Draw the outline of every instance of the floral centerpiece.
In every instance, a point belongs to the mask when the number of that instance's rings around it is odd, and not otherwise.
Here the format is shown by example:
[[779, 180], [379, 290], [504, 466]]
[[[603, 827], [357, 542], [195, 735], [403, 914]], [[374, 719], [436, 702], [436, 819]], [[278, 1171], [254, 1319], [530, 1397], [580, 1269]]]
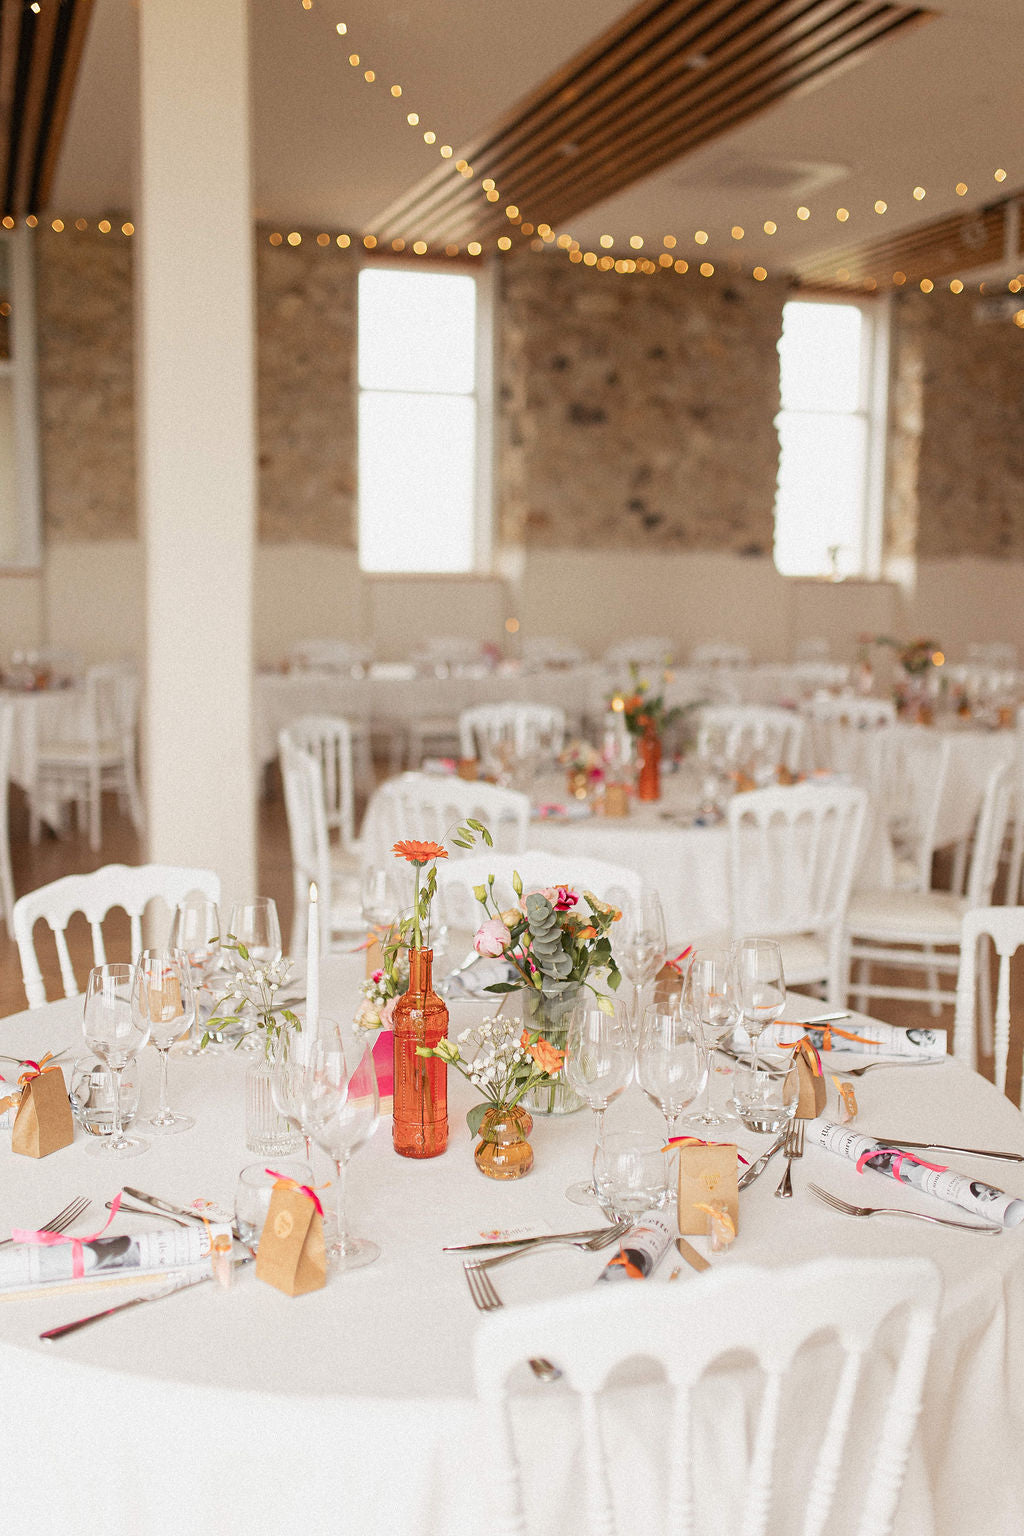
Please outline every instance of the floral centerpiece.
[[301, 1030], [301, 1021], [293, 1011], [275, 1003], [276, 993], [291, 980], [292, 962], [285, 956], [267, 965], [253, 960], [246, 946], [229, 933], [221, 943], [222, 950], [234, 951], [242, 962], [214, 1001], [213, 1011], [207, 1020], [201, 1043], [203, 1048], [227, 1029], [242, 1026], [235, 1041], [235, 1049], [240, 1045], [247, 1031], [244, 1026], [254, 1023], [255, 1029], [262, 1032], [265, 1053], [269, 1054], [282, 1028], [291, 1027]]
[[919, 637], [909, 642], [903, 642], [891, 636], [862, 636], [859, 656], [862, 666], [869, 666], [865, 659], [871, 646], [888, 648], [895, 653], [895, 658], [903, 674], [903, 678], [895, 682], [892, 691], [897, 710], [903, 716], [927, 724], [931, 724], [935, 701], [940, 690], [936, 670], [945, 664], [945, 656], [937, 642], [927, 637]]
[[604, 768], [601, 755], [592, 744], [584, 740], [574, 740], [569, 743], [559, 755], [558, 762], [566, 770], [569, 795], [583, 801], [604, 779]]
[[[611, 1001], [594, 986], [599, 977], [614, 992], [621, 980], [608, 932], [621, 913], [589, 892], [579, 893], [566, 884], [525, 893], [519, 873], [512, 872], [516, 906], [502, 910], [494, 899], [494, 875], [473, 891], [486, 915], [474, 938], [474, 946], [481, 955], [506, 959], [516, 979], [491, 984], [486, 990], [496, 993], [522, 992], [525, 1010], [536, 1034], [557, 1050], [566, 1048], [569, 1017], [584, 987], [593, 992], [599, 1006], [611, 1011]], [[539, 1112], [565, 1112], [581, 1107], [582, 1101], [563, 1083], [528, 1088], [523, 1096], [529, 1107]]]
[[[482, 1101], [471, 1108], [466, 1117], [471, 1136], [481, 1137], [474, 1156], [478, 1166], [490, 1177], [509, 1179], [523, 1176], [533, 1166], [533, 1153], [528, 1140], [533, 1121], [520, 1102], [534, 1089], [554, 1083], [562, 1069], [565, 1053], [555, 1048], [537, 1032], [521, 1027], [520, 1022], [500, 1016], [485, 1016], [476, 1027], [463, 1030], [455, 1043], [445, 1038], [430, 1050], [421, 1047], [420, 1055], [433, 1055], [455, 1069], [482, 1095]], [[471, 1047], [464, 1057], [463, 1047]]]
[[[679, 706], [665, 707], [664, 692], [653, 694], [648, 680], [641, 677], [639, 669], [635, 663], [630, 663], [631, 690], [618, 690], [609, 699], [609, 707], [615, 714], [621, 714], [627, 729], [632, 736], [639, 738], [652, 731], [659, 737], [663, 736], [665, 728], [679, 719], [683, 712]], [[666, 672], [662, 676], [663, 688], [670, 680], [670, 674]]]

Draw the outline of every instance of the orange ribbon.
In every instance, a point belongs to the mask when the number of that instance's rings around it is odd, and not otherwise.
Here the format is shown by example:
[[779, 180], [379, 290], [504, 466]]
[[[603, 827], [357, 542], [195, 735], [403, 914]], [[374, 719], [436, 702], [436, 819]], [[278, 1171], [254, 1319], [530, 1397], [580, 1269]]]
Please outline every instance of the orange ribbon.
[[[833, 1047], [831, 1038], [835, 1035], [845, 1040], [874, 1046], [878, 1046], [880, 1042], [842, 1029], [832, 1024], [825, 1024], [812, 1026], [815, 1032], [820, 1032], [822, 1039], [821, 1049], [829, 1052]], [[801, 1027], [797, 1021], [790, 1021], [778, 1020], [779, 1024], [791, 1024], [795, 1027]], [[792, 1048], [785, 1044], [782, 1048]], [[808, 1039], [806, 1034], [801, 1038]], [[795, 1043], [800, 1044], [801, 1040]]]
[[[679, 1150], [687, 1146], [693, 1146], [716, 1147], [733, 1145], [729, 1143], [723, 1143], [708, 1141], [692, 1136], [672, 1137], [661, 1150], [667, 1152]], [[737, 1150], [737, 1159], [745, 1164], [749, 1161]]]
[[45, 1073], [56, 1070], [61, 1070], [58, 1062], [52, 1059], [52, 1053], [47, 1051], [39, 1061], [25, 1060], [20, 1064], [29, 1069], [21, 1074], [19, 1078], [19, 1085], [24, 1086]]
[[316, 1192], [317, 1189], [326, 1188], [326, 1185], [312, 1187], [301, 1184], [296, 1180], [281, 1174], [266, 1167], [265, 1173], [276, 1180], [274, 1189], [296, 1190], [311, 1200], [317, 1213], [322, 1217], [323, 1213], [322, 1204]]
[[820, 1054], [806, 1035], [794, 1042], [781, 1044], [779, 1048], [793, 1050], [794, 1058], [798, 1052], [803, 1055], [815, 1076], [823, 1076]]
[[624, 1268], [627, 1278], [644, 1279], [643, 1271], [629, 1259], [621, 1243], [618, 1255], [610, 1261], [606, 1267], [610, 1268], [619, 1266]]

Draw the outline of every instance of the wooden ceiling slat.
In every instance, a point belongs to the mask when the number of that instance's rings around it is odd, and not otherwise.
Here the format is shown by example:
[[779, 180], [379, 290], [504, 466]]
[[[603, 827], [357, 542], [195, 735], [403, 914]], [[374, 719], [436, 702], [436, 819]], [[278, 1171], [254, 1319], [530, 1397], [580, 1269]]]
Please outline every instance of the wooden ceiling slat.
[[95, 0], [41, 0], [36, 12], [22, 0], [0, 0], [0, 177], [3, 189], [2, 213], [17, 216], [40, 212], [48, 198]]
[[[501, 206], [482, 201], [478, 179], [491, 175], [506, 199], [514, 198], [527, 217], [559, 223], [790, 93], [807, 89], [852, 63], [886, 35], [930, 14], [921, 8], [875, 0], [732, 0], [648, 0], [550, 79], [491, 132], [458, 152], [478, 173], [471, 182], [452, 176], [450, 167], [440, 167], [374, 221], [373, 230], [385, 239], [416, 235], [436, 242], [480, 238], [509, 228]], [[693, 69], [693, 55], [707, 59], [706, 67]]]
[[44, 118], [45, 133], [38, 147], [30, 196], [33, 210], [48, 205], [60, 149], [94, 6], [94, 0], [66, 0], [67, 14], [59, 41], [58, 67], [51, 72]]
[[981, 212], [952, 216], [895, 237], [844, 249], [825, 258], [810, 260], [796, 265], [795, 274], [802, 285], [837, 286], [839, 270], [848, 272], [847, 282], [855, 286], [873, 280], [877, 283], [890, 283], [894, 272], [905, 272], [908, 281], [963, 274], [999, 261], [1004, 253], [1006, 233], [1006, 203], [1000, 203]]
[[6, 170], [10, 147], [10, 135], [15, 87], [15, 79], [23, 12], [21, 0], [4, 0], [0, 14], [0, 166], [3, 170], [3, 179], [6, 183]]
[[20, 111], [22, 119], [17, 156], [12, 155], [11, 169], [15, 178], [15, 205], [35, 213], [31, 193], [39, 134], [44, 130], [43, 110], [58, 29], [59, 6], [51, 5], [37, 13], [31, 13], [34, 35], [30, 64], [20, 101], [15, 103], [15, 110]]
[[[559, 182], [566, 171], [565, 141], [579, 143], [579, 155], [572, 158], [587, 164], [602, 144], [623, 142], [627, 128], [646, 125], [662, 101], [697, 102], [714, 90], [721, 90], [754, 62], [799, 42], [840, 12], [850, 12], [850, 0], [821, 0], [809, 10], [807, 0], [787, 0], [783, 4], [760, 1], [731, 9], [727, 17], [697, 36], [666, 38], [645, 58], [643, 74], [623, 82], [622, 76], [609, 76], [595, 92], [550, 120], [545, 128], [532, 134], [529, 124], [507, 138], [490, 156], [467, 149], [461, 155], [499, 183], [514, 187], [519, 202], [526, 202], [541, 168], [548, 167]], [[471, 205], [475, 214], [482, 214], [478, 186], [454, 183], [442, 173], [442, 179], [402, 215], [406, 226], [423, 228], [425, 219], [455, 215]], [[714, 50], [714, 72], [696, 71], [687, 61], [697, 52], [707, 57]]]

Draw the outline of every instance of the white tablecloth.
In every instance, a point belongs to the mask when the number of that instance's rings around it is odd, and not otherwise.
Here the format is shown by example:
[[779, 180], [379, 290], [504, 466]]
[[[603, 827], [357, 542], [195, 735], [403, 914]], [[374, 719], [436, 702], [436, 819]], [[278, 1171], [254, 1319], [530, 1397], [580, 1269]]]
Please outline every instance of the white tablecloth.
[[[8, 1530], [86, 1536], [246, 1536], [255, 1527], [289, 1536], [348, 1532], [449, 1536], [493, 1525], [494, 1497], [486, 1454], [493, 1426], [480, 1422], [469, 1375], [475, 1314], [455, 1255], [440, 1250], [485, 1226], [547, 1221], [555, 1231], [580, 1224], [580, 1210], [564, 1201], [565, 1184], [588, 1169], [593, 1127], [588, 1113], [535, 1122], [536, 1169], [520, 1183], [497, 1185], [478, 1174], [461, 1114], [468, 1102], [450, 1074], [451, 1141], [445, 1157], [420, 1163], [394, 1156], [387, 1122], [353, 1160], [348, 1187], [354, 1229], [380, 1241], [379, 1262], [290, 1301], [246, 1273], [227, 1295], [211, 1285], [120, 1315], [53, 1344], [37, 1341], [38, 1331], [126, 1297], [124, 1289], [0, 1303], [0, 1379], [4, 1518]], [[989, 1238], [908, 1222], [852, 1221], [819, 1205], [803, 1188], [809, 1179], [868, 1203], [929, 1202], [810, 1148], [796, 1170], [793, 1202], [774, 1201], [772, 1169], [743, 1196], [740, 1239], [715, 1265], [742, 1262], [777, 1267], [828, 1254], [929, 1256], [942, 1270], [946, 1293], [922, 1422], [921, 1448], [899, 1529], [903, 1536], [1007, 1536], [1019, 1531], [1024, 1485], [1020, 1456], [1024, 1394], [1024, 1229]], [[0, 1153], [0, 1206], [5, 1223], [32, 1226], [78, 1193], [93, 1197], [84, 1231], [98, 1227], [121, 1180], [185, 1204], [200, 1194], [230, 1204], [238, 1171], [254, 1158], [244, 1149], [241, 1057], [171, 1061], [171, 1099], [197, 1116], [195, 1131], [161, 1139], [144, 1156], [114, 1167], [87, 1156], [82, 1141], [38, 1163]], [[859, 1081], [860, 1122], [867, 1131], [933, 1135], [1024, 1151], [1023, 1117], [992, 1086], [950, 1061], [934, 1067], [873, 1073]], [[534, 1535], [574, 1530], [577, 1423], [563, 1390], [532, 1383], [526, 1425]], [[620, 1441], [631, 1462], [624, 1487], [634, 1529], [662, 1533], [657, 1496], [643, 1472], [668, 1421], [639, 1387]], [[604, 1257], [560, 1251], [508, 1267], [499, 1286], [506, 1304], [591, 1285]], [[72, 1001], [0, 1022], [4, 1051], [34, 1055], [76, 1039], [82, 1005]], [[325, 968], [324, 998], [342, 1015], [354, 1010], [357, 962], [343, 957]], [[609, 1111], [609, 1124], [661, 1124], [634, 1085]], [[1020, 1166], [978, 1162], [978, 1173], [1024, 1195]], [[711, 1439], [728, 1481], [728, 1433], [715, 1421]], [[145, 1073], [151, 1103], [156, 1063], [147, 1052]], [[748, 1151], [761, 1139], [740, 1135]]]
[[999, 764], [1013, 765], [1016, 759], [1017, 735], [1013, 729], [985, 730], [975, 727], [932, 727], [900, 723], [896, 728], [905, 746], [912, 751], [915, 742], [928, 743], [936, 737], [951, 742], [950, 763], [939, 812], [935, 845], [941, 848], [961, 841], [970, 836], [987, 780], [993, 768]]

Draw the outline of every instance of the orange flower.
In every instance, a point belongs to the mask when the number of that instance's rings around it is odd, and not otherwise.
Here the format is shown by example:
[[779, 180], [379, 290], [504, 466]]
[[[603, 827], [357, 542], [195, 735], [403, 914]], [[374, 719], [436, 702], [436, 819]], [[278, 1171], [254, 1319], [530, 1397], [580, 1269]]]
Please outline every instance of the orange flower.
[[528, 1030], [524, 1027], [519, 1044], [541, 1069], [550, 1076], [556, 1075], [562, 1068], [565, 1053], [555, 1048], [542, 1037], [531, 1043]]
[[415, 865], [422, 866], [435, 859], [448, 857], [447, 849], [435, 842], [410, 840], [405, 840], [393, 845], [392, 851], [396, 857], [400, 857]]

